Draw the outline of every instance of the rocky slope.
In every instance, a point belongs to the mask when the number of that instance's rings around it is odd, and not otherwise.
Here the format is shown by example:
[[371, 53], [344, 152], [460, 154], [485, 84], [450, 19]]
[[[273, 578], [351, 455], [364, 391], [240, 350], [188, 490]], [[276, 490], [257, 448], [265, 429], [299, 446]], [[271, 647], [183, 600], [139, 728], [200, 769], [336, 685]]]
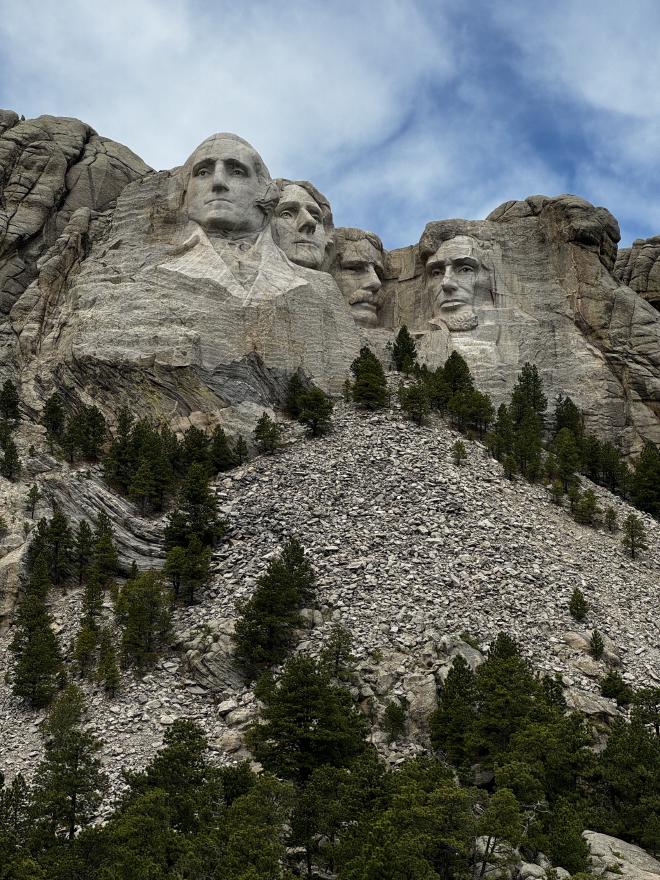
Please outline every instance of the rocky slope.
[[[300, 647], [316, 653], [337, 621], [352, 631], [358, 668], [353, 694], [374, 722], [374, 740], [391, 762], [425, 747], [425, 717], [434, 706], [436, 685], [445, 677], [452, 657], [460, 651], [473, 666], [482, 655], [464, 639], [484, 649], [501, 629], [516, 637], [539, 669], [564, 675], [569, 703], [590, 713], [599, 724], [617, 713], [615, 704], [599, 696], [598, 680], [606, 671], [605, 661], [594, 662], [585, 651], [590, 628], [595, 627], [606, 637], [606, 660], [620, 666], [624, 678], [635, 685], [660, 684], [659, 590], [660, 526], [644, 515], [650, 549], [634, 562], [624, 554], [619, 535], [575, 524], [567, 512], [554, 506], [543, 487], [510, 482], [479, 443], [468, 444], [468, 461], [459, 468], [452, 462], [451, 447], [457, 435], [438, 419], [419, 430], [395, 411], [370, 416], [339, 403], [331, 436], [294, 443], [272, 457], [261, 457], [217, 481], [216, 490], [231, 531], [214, 556], [214, 582], [197, 605], [175, 611], [176, 640], [170, 652], [142, 679], [125, 673], [121, 693], [110, 701], [93, 685], [85, 684], [95, 731], [105, 740], [103, 759], [117, 788], [120, 766], [142, 766], [161, 744], [164, 725], [180, 715], [201, 721], [221, 762], [244, 756], [241, 731], [257, 710], [254, 698], [227, 655], [236, 600], [247, 596], [286, 536], [296, 534], [311, 555], [318, 577], [318, 605], [307, 612]], [[40, 712], [26, 711], [3, 680], [0, 684], [0, 764], [8, 773], [32, 771], [41, 754]], [[407, 739], [388, 747], [377, 723], [386, 703], [404, 697], [410, 705]], [[52, 593], [52, 607], [63, 646], [75, 636], [81, 594], [73, 589], [65, 595]], [[568, 615], [568, 600], [578, 585], [591, 607], [584, 629]], [[601, 504], [614, 504], [620, 519], [631, 509], [624, 502], [595, 486]], [[0, 663], [7, 669], [10, 633], [0, 639]]]

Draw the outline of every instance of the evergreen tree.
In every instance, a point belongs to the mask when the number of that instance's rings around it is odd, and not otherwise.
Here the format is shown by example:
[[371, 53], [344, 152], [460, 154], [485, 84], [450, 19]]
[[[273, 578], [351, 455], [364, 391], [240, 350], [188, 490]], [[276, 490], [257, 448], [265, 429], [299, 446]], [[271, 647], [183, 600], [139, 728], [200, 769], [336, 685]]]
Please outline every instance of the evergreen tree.
[[579, 442], [583, 434], [583, 418], [581, 412], [569, 396], [565, 397], [560, 393], [557, 397], [555, 402], [554, 425], [553, 435], [556, 437], [562, 429], [566, 429], [570, 431], [576, 441]]
[[259, 579], [251, 599], [238, 604], [239, 618], [235, 626], [234, 640], [236, 655], [250, 673], [265, 669], [284, 660], [291, 646], [294, 632], [300, 623], [299, 609], [314, 596], [314, 572], [297, 540], [293, 537], [285, 545], [279, 558], [271, 560], [265, 573]]
[[42, 424], [45, 426], [51, 454], [53, 453], [54, 443], [56, 442], [60, 443], [64, 432], [65, 422], [65, 411], [59, 396], [55, 393], [48, 398], [45, 405], [42, 416]]
[[238, 435], [234, 449], [234, 454], [237, 464], [241, 465], [248, 460], [248, 450], [247, 445], [242, 435]]
[[512, 791], [506, 788], [502, 788], [497, 790], [489, 800], [478, 824], [478, 832], [485, 840], [483, 852], [480, 854], [481, 866], [478, 877], [483, 879], [489, 864], [495, 864], [502, 868], [506, 868], [510, 856], [507, 852], [504, 856], [498, 854], [498, 845], [504, 843], [514, 847], [518, 846], [523, 834], [523, 816], [516, 798]]
[[77, 573], [78, 584], [81, 585], [91, 563], [94, 547], [94, 538], [91, 528], [86, 520], [81, 520], [75, 535], [73, 552], [75, 568]]
[[97, 679], [101, 683], [106, 694], [112, 699], [119, 689], [121, 682], [121, 678], [118, 666], [115, 648], [110, 630], [106, 628], [101, 631], [99, 639], [99, 661], [97, 671]]
[[128, 581], [121, 591], [117, 604], [117, 614], [123, 626], [121, 647], [123, 664], [134, 665], [140, 669], [153, 663], [165, 645], [171, 629], [172, 610], [171, 592], [164, 586], [159, 573], [147, 571]]
[[17, 422], [20, 418], [19, 406], [20, 400], [16, 387], [12, 381], [8, 379], [4, 383], [0, 395], [0, 416], [8, 422]]
[[82, 604], [82, 615], [92, 629], [96, 631], [102, 616], [103, 592], [103, 587], [97, 567], [93, 567], [90, 572], [84, 590]]
[[588, 605], [584, 596], [580, 589], [576, 587], [573, 592], [569, 604], [569, 611], [571, 615], [576, 621], [581, 622], [585, 619], [588, 611]]
[[439, 696], [438, 707], [429, 718], [431, 741], [434, 748], [440, 750], [446, 757], [449, 762], [459, 767], [469, 762], [470, 754], [468, 739], [476, 719], [476, 699], [477, 693], [475, 676], [463, 657], [459, 654], [455, 657]]
[[201, 430], [195, 426], [190, 426], [184, 433], [180, 451], [181, 462], [184, 470], [188, 470], [191, 466], [196, 465], [200, 466], [208, 473], [210, 473], [210, 441], [206, 434]]
[[114, 535], [110, 519], [102, 510], [97, 516], [93, 538], [94, 542], [93, 553], [93, 561], [94, 567], [97, 572], [102, 586], [107, 587], [111, 582], [118, 570], [118, 554], [114, 542]]
[[513, 389], [510, 405], [510, 411], [514, 424], [520, 425], [529, 414], [534, 415], [539, 426], [539, 432], [542, 427], [544, 414], [547, 408], [547, 399], [543, 392], [543, 383], [536, 366], [526, 362], [518, 375], [518, 379]]
[[532, 482], [541, 474], [541, 452], [542, 448], [541, 437], [541, 422], [537, 414], [530, 409], [525, 411], [520, 422], [515, 422], [513, 446], [513, 453], [518, 469], [523, 477]]
[[638, 553], [642, 552], [647, 549], [646, 534], [643, 522], [636, 514], [631, 513], [625, 519], [623, 525], [623, 535], [622, 542], [624, 546], [630, 554], [631, 558], [635, 559]]
[[589, 645], [589, 653], [594, 659], [599, 660], [603, 656], [604, 648], [604, 643], [601, 635], [597, 629], [594, 629], [591, 635]]
[[580, 452], [574, 435], [569, 428], [563, 427], [558, 432], [553, 442], [553, 450], [557, 465], [557, 474], [563, 485], [564, 492], [567, 492], [570, 485], [574, 480], [576, 472], [580, 466]]
[[79, 630], [75, 640], [73, 651], [73, 657], [80, 673], [84, 677], [88, 677], [92, 672], [96, 657], [96, 652], [98, 640], [98, 636], [97, 632], [88, 619], [83, 619]]
[[280, 776], [303, 785], [315, 769], [323, 765], [343, 766], [365, 751], [366, 722], [353, 705], [349, 692], [342, 687], [333, 685], [327, 672], [311, 657], [300, 653], [287, 661], [276, 683], [261, 683], [257, 694], [264, 704], [262, 720], [251, 727], [248, 734], [248, 741], [257, 759], [268, 769]]
[[56, 836], [63, 832], [70, 841], [74, 838], [77, 827], [84, 826], [92, 819], [108, 784], [107, 776], [101, 771], [101, 763], [97, 755], [101, 745], [100, 741], [84, 730], [83, 723], [85, 707], [82, 693], [74, 685], [69, 685], [52, 706], [44, 726], [44, 758], [35, 772], [34, 802], [39, 816], [45, 821], [51, 833]]
[[465, 446], [463, 442], [458, 440], [453, 444], [452, 451], [455, 464], [459, 466], [467, 459], [467, 452]]
[[548, 838], [548, 849], [547, 854], [555, 866], [562, 867], [574, 874], [579, 871], [586, 871], [589, 867], [590, 848], [582, 836], [583, 824], [579, 815], [574, 806], [562, 799], [555, 807], [552, 813]]
[[562, 482], [560, 479], [556, 479], [552, 482], [551, 491], [552, 499], [554, 503], [560, 506], [562, 505], [563, 498], [564, 494], [564, 487]]
[[334, 624], [327, 640], [320, 654], [320, 661], [335, 680], [346, 676], [356, 659], [352, 653], [353, 639], [350, 632], [340, 624]]
[[617, 515], [614, 507], [610, 505], [606, 508], [605, 515], [605, 523], [609, 532], [612, 533], [616, 530], [617, 526]]
[[30, 518], [34, 519], [36, 505], [41, 496], [38, 488], [36, 484], [33, 484], [30, 489], [26, 497], [26, 504], [27, 508], [30, 513]]
[[165, 544], [167, 549], [177, 546], [187, 547], [192, 537], [196, 535], [204, 546], [214, 546], [226, 531], [226, 525], [218, 513], [218, 501], [208, 482], [207, 469], [200, 463], [191, 465], [181, 487], [179, 495], [179, 507], [169, 515], [165, 533]]
[[383, 715], [382, 724], [383, 730], [388, 737], [388, 742], [390, 743], [399, 739], [405, 733], [406, 719], [406, 711], [404, 706], [400, 702], [390, 701], [386, 706]]
[[467, 363], [463, 357], [455, 350], [450, 355], [444, 365], [442, 374], [444, 381], [448, 387], [450, 393], [450, 397], [461, 391], [469, 391], [473, 389], [474, 385], [472, 376]]
[[583, 524], [592, 525], [599, 516], [601, 511], [597, 502], [596, 496], [593, 490], [587, 489], [583, 494], [577, 503], [574, 516], [576, 521]]
[[272, 454], [281, 446], [281, 430], [277, 423], [273, 421], [265, 411], [256, 424], [253, 434], [256, 443], [261, 453]]
[[226, 434], [222, 427], [218, 425], [214, 430], [211, 439], [210, 452], [209, 454], [213, 473], [224, 472], [231, 470], [237, 463], [235, 453], [231, 448]]
[[493, 426], [493, 430], [489, 436], [489, 447], [494, 457], [500, 461], [504, 461], [505, 457], [513, 452], [514, 438], [514, 425], [510, 415], [508, 407], [502, 403], [498, 409], [496, 421]]
[[0, 460], [0, 475], [13, 482], [19, 479], [22, 469], [22, 465], [18, 455], [18, 450], [13, 440], [8, 439], [4, 445], [4, 454], [2, 460]]
[[198, 535], [193, 535], [185, 551], [184, 579], [187, 587], [186, 600], [188, 604], [193, 604], [196, 592], [204, 588], [208, 583], [210, 575], [211, 549], [203, 545]]
[[625, 682], [621, 675], [615, 669], [609, 669], [607, 673], [601, 682], [601, 693], [604, 697], [615, 699], [618, 706], [629, 705], [632, 701], [634, 695], [632, 690]]
[[307, 384], [303, 379], [304, 374], [299, 370], [292, 374], [287, 386], [285, 410], [287, 414], [294, 419], [298, 419], [301, 410], [300, 399], [308, 390]]
[[166, 577], [170, 580], [175, 600], [179, 598], [186, 575], [187, 557], [187, 553], [185, 548], [180, 546], [174, 546], [167, 552], [165, 565], [163, 570]]
[[332, 414], [334, 407], [333, 401], [318, 388], [313, 388], [299, 396], [299, 409], [298, 420], [306, 426], [310, 436], [315, 437], [326, 434], [330, 427]]
[[116, 432], [110, 443], [107, 454], [104, 459], [103, 465], [105, 478], [111, 486], [124, 495], [128, 493], [133, 472], [136, 466], [133, 427], [133, 419], [128, 409], [123, 408], [118, 412]]
[[368, 347], [365, 346], [361, 348], [359, 356], [351, 363], [351, 371], [354, 377], [354, 381], [351, 390], [353, 401], [360, 406], [370, 410], [374, 410], [386, 407], [388, 400], [387, 382], [381, 363]]
[[631, 480], [631, 494], [634, 505], [656, 517], [660, 517], [660, 448], [648, 441], [635, 465]]
[[145, 515], [148, 503], [154, 496], [156, 492], [156, 482], [151, 464], [146, 458], [142, 458], [131, 480], [129, 488], [129, 497], [138, 504], [142, 516]]
[[426, 417], [430, 411], [430, 404], [429, 397], [426, 385], [421, 381], [417, 381], [408, 386], [401, 385], [398, 394], [400, 404], [403, 411], [419, 426], [423, 424]]
[[44, 558], [40, 555], [33, 565], [29, 584], [24, 597], [18, 607], [15, 620], [15, 633], [10, 648], [14, 661], [12, 677], [12, 690], [15, 695], [26, 698], [33, 707], [40, 708], [47, 705], [55, 694], [57, 679], [62, 667], [58, 644], [52, 628], [52, 620], [46, 606], [46, 597], [49, 586], [47, 566]]
[[95, 405], [83, 407], [79, 417], [80, 419], [80, 449], [84, 457], [94, 461], [98, 460], [102, 445], [105, 439], [106, 433], [106, 426], [105, 419], [99, 409]]
[[395, 368], [398, 372], [402, 372], [407, 375], [413, 370], [417, 361], [417, 353], [415, 341], [410, 334], [406, 325], [402, 325], [395, 339], [392, 349], [392, 357]]
[[71, 570], [72, 556], [72, 550], [74, 542], [67, 517], [60, 509], [56, 508], [48, 525], [46, 536], [50, 577], [53, 585], [59, 585], [67, 578]]

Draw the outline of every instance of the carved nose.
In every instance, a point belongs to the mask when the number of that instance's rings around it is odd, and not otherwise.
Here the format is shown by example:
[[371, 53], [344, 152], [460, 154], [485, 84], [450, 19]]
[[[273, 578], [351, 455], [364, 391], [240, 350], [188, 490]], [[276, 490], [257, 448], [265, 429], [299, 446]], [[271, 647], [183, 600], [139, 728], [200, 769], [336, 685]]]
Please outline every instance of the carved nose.
[[375, 270], [372, 266], [369, 266], [368, 271], [368, 277], [367, 282], [362, 285], [363, 289], [365, 289], [374, 292], [378, 291], [382, 287], [382, 283]]
[[453, 274], [450, 268], [448, 268], [445, 273], [441, 286], [443, 291], [455, 291], [457, 288], [457, 284], [453, 276]]
[[316, 222], [312, 216], [305, 209], [301, 209], [298, 219], [298, 231], [303, 232], [313, 234], [316, 228]]
[[215, 169], [213, 176], [213, 190], [224, 191], [228, 191], [228, 186], [225, 174], [223, 169]]

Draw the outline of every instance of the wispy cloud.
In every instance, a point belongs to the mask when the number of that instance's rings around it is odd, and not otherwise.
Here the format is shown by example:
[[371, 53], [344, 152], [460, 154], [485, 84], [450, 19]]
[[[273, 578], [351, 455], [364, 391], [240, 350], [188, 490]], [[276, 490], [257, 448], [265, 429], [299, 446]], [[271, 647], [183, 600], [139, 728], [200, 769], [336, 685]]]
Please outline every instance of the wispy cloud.
[[657, 157], [660, 143], [660, 61], [656, 49], [660, 25], [660, 7], [652, 0], [632, 0], [622, 13], [617, 3], [600, 3], [597, 17], [584, 5], [561, 0], [541, 7], [522, 2], [456, 4], [447, 0], [313, 0], [285, 3], [257, 0], [240, 4], [226, 0], [115, 0], [111, 9], [81, 0], [0, 0], [0, 104], [30, 116], [46, 113], [81, 117], [103, 134], [125, 143], [157, 169], [178, 166], [204, 137], [216, 130], [237, 131], [259, 149], [274, 175], [312, 179], [331, 199], [337, 223], [375, 229], [390, 247], [415, 242], [427, 220], [453, 216], [482, 217], [504, 199], [571, 190], [602, 203], [619, 215], [628, 238], [652, 233], [657, 214], [644, 209], [644, 198], [658, 198]]

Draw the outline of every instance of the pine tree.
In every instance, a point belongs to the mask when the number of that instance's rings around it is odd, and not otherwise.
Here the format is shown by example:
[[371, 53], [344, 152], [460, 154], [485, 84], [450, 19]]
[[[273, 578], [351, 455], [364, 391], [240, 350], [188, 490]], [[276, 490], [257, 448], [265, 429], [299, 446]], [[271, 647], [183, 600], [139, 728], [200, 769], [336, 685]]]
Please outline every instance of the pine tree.
[[15, 633], [10, 649], [14, 659], [14, 666], [12, 674], [12, 690], [15, 695], [26, 698], [36, 709], [48, 705], [55, 692], [57, 680], [62, 664], [56, 637], [52, 629], [52, 620], [46, 606], [46, 597], [49, 586], [47, 563], [41, 555], [34, 562], [28, 587], [24, 597], [18, 607], [15, 620]]
[[175, 600], [179, 598], [184, 580], [186, 575], [187, 557], [186, 548], [177, 545], [173, 547], [167, 552], [165, 565], [163, 570], [166, 577], [170, 580]]
[[388, 400], [387, 382], [381, 363], [366, 345], [365, 346], [361, 348], [359, 356], [351, 363], [351, 371], [354, 377], [351, 391], [353, 400], [358, 405], [370, 410], [374, 410], [386, 407]]
[[134, 665], [140, 669], [152, 664], [165, 645], [171, 629], [172, 611], [172, 599], [170, 591], [165, 587], [159, 574], [152, 571], [141, 573], [135, 580], [129, 580], [124, 586], [118, 599], [117, 610], [119, 618], [123, 625], [123, 630], [121, 646], [122, 652], [122, 660], [125, 665]]
[[208, 436], [201, 430], [193, 425], [188, 428], [184, 433], [180, 452], [182, 464], [187, 471], [192, 465], [197, 465], [202, 466], [210, 475], [210, 441]]
[[27, 508], [30, 513], [30, 518], [34, 519], [36, 505], [41, 497], [39, 490], [36, 484], [33, 484], [30, 489], [26, 497], [26, 504]]
[[277, 424], [268, 415], [265, 410], [256, 425], [253, 434], [256, 443], [262, 453], [271, 454], [275, 452], [281, 445], [281, 430]]
[[501, 404], [497, 413], [497, 417], [488, 441], [492, 453], [495, 458], [500, 461], [504, 461], [505, 457], [513, 452], [514, 436], [514, 426], [508, 408], [505, 404]]
[[133, 419], [128, 409], [123, 408], [118, 412], [116, 433], [111, 441], [107, 454], [104, 459], [103, 465], [105, 478], [112, 487], [123, 494], [128, 492], [133, 471], [136, 466], [135, 453], [133, 446]]
[[98, 636], [97, 632], [88, 619], [83, 619], [74, 643], [73, 656], [80, 673], [84, 677], [89, 676], [93, 670], [98, 640]]
[[45, 405], [42, 416], [42, 423], [46, 428], [51, 455], [53, 453], [54, 443], [61, 441], [64, 432], [65, 422], [65, 411], [59, 396], [55, 393], [48, 398]]
[[83, 618], [86, 620], [91, 628], [96, 631], [102, 617], [103, 597], [103, 584], [98, 570], [95, 565], [90, 571], [84, 590], [81, 609]]
[[238, 606], [240, 616], [235, 627], [234, 640], [236, 655], [250, 674], [283, 661], [291, 647], [294, 631], [300, 624], [299, 609], [314, 597], [314, 573], [299, 542], [294, 538], [287, 541], [279, 558], [271, 560], [266, 571], [259, 579], [252, 597]]
[[605, 514], [605, 523], [609, 532], [612, 533], [616, 530], [617, 526], [617, 516], [616, 511], [613, 506], [609, 505], [606, 509]]
[[80, 448], [83, 455], [86, 459], [98, 460], [101, 448], [106, 436], [106, 426], [105, 419], [99, 409], [95, 405], [83, 407], [80, 416]]
[[139, 505], [141, 516], [145, 515], [148, 503], [152, 499], [156, 492], [156, 482], [151, 464], [146, 458], [142, 458], [131, 480], [129, 488], [129, 497]]
[[107, 514], [102, 510], [97, 517], [93, 538], [94, 542], [93, 557], [93, 563], [103, 587], [108, 586], [117, 572], [119, 564], [117, 550], [114, 543], [114, 535], [111, 522]]
[[507, 854], [502, 856], [497, 853], [498, 845], [504, 841], [514, 847], [518, 846], [523, 834], [523, 816], [516, 798], [512, 791], [506, 788], [502, 788], [497, 790], [489, 800], [485, 809], [479, 820], [478, 827], [479, 834], [486, 839], [483, 852], [480, 856], [481, 862], [481, 868], [478, 877], [483, 878], [490, 863], [506, 868], [506, 863], [511, 857]]
[[70, 573], [72, 560], [71, 553], [74, 542], [67, 517], [60, 509], [56, 508], [48, 525], [46, 536], [50, 577], [53, 584], [58, 585], [64, 581]]
[[631, 494], [634, 505], [656, 517], [660, 517], [660, 448], [648, 441], [635, 465], [631, 480]]
[[455, 464], [459, 466], [466, 460], [467, 456], [467, 452], [464, 444], [461, 440], [457, 440], [453, 445], [452, 452]]
[[187, 588], [186, 599], [188, 604], [193, 604], [196, 592], [202, 589], [208, 584], [210, 573], [211, 551], [209, 547], [205, 547], [197, 535], [193, 535], [185, 551], [185, 558], [184, 577]]
[[472, 376], [467, 363], [463, 357], [455, 350], [448, 358], [443, 367], [443, 378], [449, 389], [450, 397], [461, 391], [469, 391], [473, 389], [474, 385]]
[[281, 777], [304, 784], [315, 769], [323, 765], [343, 766], [365, 751], [366, 722], [354, 707], [349, 692], [342, 687], [333, 685], [327, 672], [311, 657], [300, 653], [287, 661], [276, 684], [261, 683], [258, 695], [264, 704], [262, 721], [252, 726], [248, 734], [248, 742], [256, 757], [265, 767]]
[[463, 657], [459, 654], [455, 657], [439, 696], [438, 707], [429, 718], [431, 741], [434, 748], [443, 752], [449, 762], [457, 766], [468, 764], [470, 757], [470, 750], [468, 739], [476, 718], [475, 706], [477, 697], [476, 680], [474, 674]]
[[573, 592], [569, 604], [569, 612], [576, 621], [581, 622], [585, 619], [588, 611], [588, 605], [584, 596], [580, 589], [576, 587]]
[[594, 659], [599, 660], [603, 656], [604, 648], [604, 643], [601, 635], [597, 629], [594, 629], [591, 635], [589, 645], [589, 653]]
[[318, 388], [313, 388], [299, 396], [299, 409], [298, 420], [307, 427], [308, 432], [311, 437], [321, 436], [329, 431], [334, 404], [332, 400]]
[[573, 875], [580, 871], [586, 871], [589, 867], [589, 846], [582, 836], [583, 823], [574, 806], [562, 798], [554, 807], [550, 821], [548, 855], [554, 865], [562, 867]]
[[8, 439], [4, 446], [4, 454], [2, 460], [0, 460], [0, 475], [13, 482], [19, 479], [22, 469], [22, 465], [18, 455], [18, 450], [13, 440]]
[[20, 400], [16, 387], [12, 381], [8, 379], [4, 383], [0, 395], [0, 416], [8, 422], [17, 422], [20, 418], [19, 408]]
[[574, 435], [569, 428], [564, 427], [560, 429], [553, 442], [553, 451], [556, 458], [557, 466], [557, 475], [562, 481], [565, 493], [567, 492], [570, 484], [574, 480], [576, 471], [580, 468], [580, 452]]
[[562, 429], [566, 429], [570, 431], [577, 442], [582, 438], [584, 427], [582, 414], [569, 396], [564, 397], [561, 393], [557, 396], [555, 403], [554, 424], [553, 435], [556, 437]]
[[287, 414], [294, 419], [298, 419], [301, 410], [300, 399], [308, 390], [308, 386], [303, 380], [303, 375], [299, 369], [291, 377], [287, 386], [285, 410]]
[[320, 654], [320, 661], [335, 680], [346, 676], [356, 659], [352, 653], [353, 639], [350, 632], [340, 624], [334, 624], [327, 640]]
[[631, 513], [625, 519], [623, 525], [623, 535], [622, 542], [624, 546], [628, 551], [632, 559], [636, 558], [637, 554], [647, 549], [646, 534], [643, 522], [636, 514]]
[[400, 386], [398, 396], [401, 407], [406, 414], [419, 426], [423, 424], [426, 416], [430, 411], [430, 404], [428, 392], [425, 384], [421, 381], [417, 381], [408, 386]]
[[200, 463], [191, 465], [181, 487], [179, 495], [179, 507], [170, 513], [165, 531], [165, 545], [168, 550], [175, 546], [187, 547], [192, 537], [196, 535], [204, 546], [214, 546], [226, 531], [227, 526], [218, 514], [218, 500], [208, 484], [208, 473], [206, 467]]
[[564, 487], [562, 481], [559, 479], [555, 479], [552, 483], [551, 490], [551, 494], [553, 502], [557, 505], [562, 505], [563, 498], [564, 494]]
[[518, 375], [518, 379], [513, 389], [510, 405], [510, 411], [514, 424], [520, 425], [528, 414], [535, 415], [539, 426], [539, 431], [542, 427], [544, 414], [547, 408], [547, 399], [543, 392], [543, 383], [536, 366], [526, 362]]
[[607, 673], [601, 682], [601, 693], [604, 697], [615, 699], [618, 706], [629, 705], [632, 701], [634, 695], [633, 691], [625, 682], [621, 675], [615, 669], [609, 669]]
[[238, 435], [234, 449], [234, 454], [237, 464], [241, 465], [248, 460], [248, 450], [246, 442], [241, 434]]
[[576, 506], [574, 517], [577, 522], [588, 525], [592, 525], [601, 513], [596, 496], [593, 490], [589, 489], [583, 493]]
[[397, 335], [392, 348], [392, 357], [395, 368], [398, 372], [402, 372], [407, 375], [412, 371], [417, 361], [417, 353], [415, 341], [410, 334], [406, 325], [402, 325]]
[[99, 661], [97, 671], [97, 679], [102, 685], [106, 693], [110, 698], [114, 697], [119, 689], [121, 682], [120, 672], [118, 667], [116, 653], [111, 632], [106, 628], [101, 631], [99, 639]]
[[94, 540], [91, 528], [86, 520], [81, 520], [75, 535], [73, 552], [75, 568], [77, 573], [78, 580], [78, 584], [81, 585], [92, 560], [94, 545]]
[[234, 451], [231, 448], [226, 434], [222, 427], [218, 425], [215, 428], [212, 435], [210, 449], [210, 459], [213, 473], [224, 472], [231, 470], [237, 463]]
[[101, 763], [97, 755], [101, 745], [100, 741], [84, 730], [83, 723], [85, 707], [82, 693], [73, 685], [68, 685], [53, 705], [44, 726], [44, 758], [35, 772], [34, 802], [39, 816], [43, 817], [54, 837], [63, 831], [69, 840], [73, 840], [77, 827], [83, 827], [91, 821], [108, 785], [108, 779], [101, 769]]

